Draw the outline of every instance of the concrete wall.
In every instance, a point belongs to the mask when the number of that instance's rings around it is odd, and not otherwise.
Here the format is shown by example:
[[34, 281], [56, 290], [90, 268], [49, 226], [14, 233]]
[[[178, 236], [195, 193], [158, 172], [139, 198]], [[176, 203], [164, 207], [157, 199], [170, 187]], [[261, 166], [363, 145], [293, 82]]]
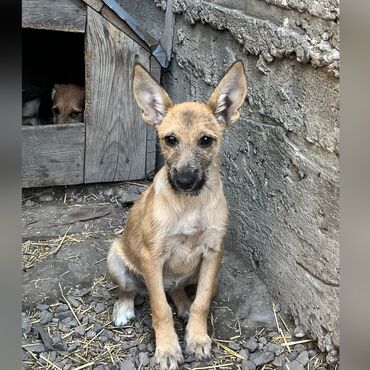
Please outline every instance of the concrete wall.
[[[176, 17], [174, 34], [173, 57], [169, 70], [164, 74], [163, 82], [174, 101], [197, 100], [206, 101], [225, 70], [236, 59], [243, 59], [248, 74], [249, 96], [240, 121], [225, 134], [222, 158], [222, 172], [231, 215], [226, 247], [234, 250], [258, 273], [282, 307], [293, 315], [296, 322], [318, 339], [321, 348], [330, 351], [339, 345], [339, 251], [338, 241], [339, 213], [339, 176], [338, 153], [339, 125], [339, 13], [337, 0], [239, 0], [235, 1], [219, 0], [200, 1], [194, 0], [173, 0]], [[148, 0], [137, 2], [121, 0], [126, 9], [149, 31], [158, 38], [164, 38], [164, 19], [166, 0]]]

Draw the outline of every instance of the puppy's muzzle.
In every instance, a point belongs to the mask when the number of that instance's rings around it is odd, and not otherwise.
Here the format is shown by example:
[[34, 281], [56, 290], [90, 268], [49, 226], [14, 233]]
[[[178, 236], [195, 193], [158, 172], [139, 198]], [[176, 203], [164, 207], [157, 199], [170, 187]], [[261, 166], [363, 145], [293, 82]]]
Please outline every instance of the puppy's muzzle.
[[198, 169], [193, 168], [188, 166], [185, 166], [178, 169], [173, 169], [172, 174], [170, 177], [171, 183], [175, 190], [186, 192], [193, 192], [198, 190], [204, 185], [204, 180], [200, 174]]

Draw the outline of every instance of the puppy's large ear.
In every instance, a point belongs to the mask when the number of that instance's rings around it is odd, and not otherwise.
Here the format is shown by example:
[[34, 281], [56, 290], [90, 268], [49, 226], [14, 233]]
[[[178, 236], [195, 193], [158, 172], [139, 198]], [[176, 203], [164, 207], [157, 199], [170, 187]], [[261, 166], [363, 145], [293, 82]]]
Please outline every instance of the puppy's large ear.
[[247, 82], [244, 67], [242, 61], [236, 61], [229, 69], [216, 88], [209, 100], [208, 103], [217, 119], [224, 126], [229, 126], [239, 118], [240, 114], [239, 110], [244, 102], [247, 95]]
[[137, 102], [142, 111], [142, 118], [148, 123], [154, 125], [159, 125], [162, 121], [169, 108], [173, 106], [173, 102], [172, 101], [164, 89], [160, 86], [140, 64], [136, 64], [134, 68], [133, 89], [134, 95]]

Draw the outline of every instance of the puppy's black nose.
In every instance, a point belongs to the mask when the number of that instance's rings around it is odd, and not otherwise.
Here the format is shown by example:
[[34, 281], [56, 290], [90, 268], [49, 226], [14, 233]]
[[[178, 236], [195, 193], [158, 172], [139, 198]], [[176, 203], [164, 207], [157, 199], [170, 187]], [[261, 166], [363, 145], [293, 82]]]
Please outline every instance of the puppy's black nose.
[[175, 170], [174, 173], [173, 179], [177, 187], [182, 190], [188, 190], [192, 189], [198, 178], [198, 170], [190, 167], [183, 167], [178, 170]]

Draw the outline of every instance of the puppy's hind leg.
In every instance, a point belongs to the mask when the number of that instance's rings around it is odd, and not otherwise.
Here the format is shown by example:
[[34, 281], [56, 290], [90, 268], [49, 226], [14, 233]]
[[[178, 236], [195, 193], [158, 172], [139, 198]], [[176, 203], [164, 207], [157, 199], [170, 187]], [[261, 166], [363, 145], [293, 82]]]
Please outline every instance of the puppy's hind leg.
[[137, 275], [130, 270], [123, 256], [123, 253], [120, 253], [121, 241], [119, 239], [113, 243], [108, 255], [108, 271], [111, 278], [119, 287], [119, 292], [118, 299], [113, 306], [112, 320], [115, 326], [120, 327], [127, 325], [131, 319], [135, 318], [134, 307], [134, 300], [139, 288], [139, 280]]
[[191, 304], [190, 300], [187, 295], [183, 287], [179, 287], [172, 290], [168, 292], [172, 300], [176, 307], [178, 316], [184, 321], [187, 322], [189, 317], [189, 312]]

